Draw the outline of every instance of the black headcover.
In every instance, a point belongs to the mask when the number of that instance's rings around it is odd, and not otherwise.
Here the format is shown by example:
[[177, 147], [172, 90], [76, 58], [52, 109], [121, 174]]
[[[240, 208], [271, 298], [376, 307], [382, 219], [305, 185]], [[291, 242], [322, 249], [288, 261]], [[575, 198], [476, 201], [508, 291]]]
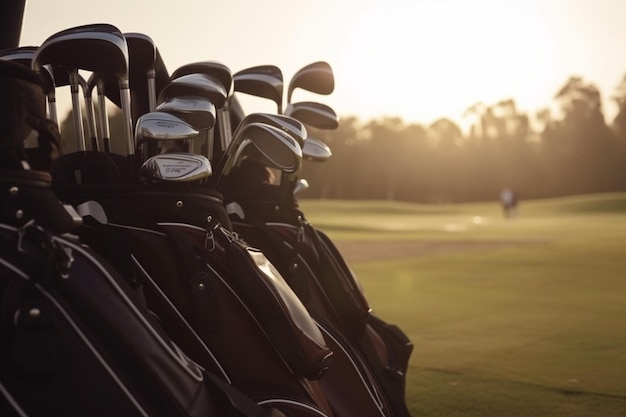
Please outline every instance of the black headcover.
[[[46, 100], [43, 90], [43, 84], [39, 75], [26, 66], [18, 63], [0, 60], [0, 128], [0, 193], [3, 203], [0, 212], [0, 222], [16, 226], [20, 226], [32, 220], [54, 232], [66, 232], [75, 226], [74, 221], [52, 192], [50, 175], [46, 171], [50, 169], [55, 154], [59, 152], [61, 140], [56, 125], [46, 118]], [[25, 151], [24, 141], [33, 130], [37, 131], [39, 146]]]
[[[52, 158], [61, 149], [61, 139], [56, 125], [46, 118], [46, 98], [44, 93], [43, 80], [36, 72], [21, 64], [0, 60], [0, 117], [0, 168], [23, 169], [25, 160], [33, 169], [47, 171], [50, 167]], [[38, 134], [38, 147], [27, 152], [24, 148], [24, 141], [34, 129]]]

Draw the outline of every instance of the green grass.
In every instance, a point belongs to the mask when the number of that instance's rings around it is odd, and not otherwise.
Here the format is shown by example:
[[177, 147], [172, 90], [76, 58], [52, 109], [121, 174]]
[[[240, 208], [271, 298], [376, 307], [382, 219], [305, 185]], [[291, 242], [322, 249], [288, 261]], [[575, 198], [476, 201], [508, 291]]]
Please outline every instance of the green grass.
[[598, 195], [522, 202], [519, 218], [504, 220], [496, 202], [453, 206], [423, 205], [378, 202], [302, 201], [301, 205], [309, 220], [330, 235], [333, 240], [362, 240], [379, 241], [381, 245], [398, 240], [412, 240], [424, 242], [499, 242], [503, 244], [395, 260], [351, 263], [376, 314], [387, 321], [399, 325], [413, 341], [414, 349], [407, 378], [407, 402], [414, 416], [569, 416], [626, 416], [626, 194]]

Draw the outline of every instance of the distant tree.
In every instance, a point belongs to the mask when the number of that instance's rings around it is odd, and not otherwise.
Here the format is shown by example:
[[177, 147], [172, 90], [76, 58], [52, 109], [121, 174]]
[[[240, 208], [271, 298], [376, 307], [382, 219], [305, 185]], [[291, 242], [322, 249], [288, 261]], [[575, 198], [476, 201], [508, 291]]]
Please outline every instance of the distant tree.
[[402, 170], [399, 162], [405, 152], [402, 132], [404, 128], [404, 124], [401, 118], [395, 117], [387, 117], [380, 119], [372, 120], [364, 126], [364, 130], [366, 130], [370, 139], [368, 148], [372, 156], [370, 160], [370, 171], [373, 175], [370, 176], [370, 189], [371, 193], [370, 198], [380, 198], [393, 201], [396, 197], [396, 188], [400, 178], [400, 174]]
[[611, 124], [615, 132], [616, 137], [622, 148], [626, 147], [626, 76], [625, 74], [620, 82], [616, 87], [612, 97], [613, 101], [617, 104], [618, 110], [617, 114]]
[[428, 126], [427, 133], [434, 147], [442, 149], [450, 149], [462, 145], [464, 136], [459, 126], [455, 122], [448, 118], [439, 118]]
[[[334, 130], [326, 130], [316, 129], [311, 127], [307, 128], [308, 136], [320, 139], [331, 148], [332, 155], [329, 160], [322, 162], [304, 160], [303, 165], [303, 177], [309, 182], [310, 188], [302, 195], [318, 198], [338, 198], [342, 196], [346, 197], [347, 192], [356, 186], [358, 179], [358, 174], [355, 169], [366, 163], [359, 154], [360, 149], [358, 136], [361, 122], [355, 117], [346, 117], [341, 119], [338, 128]], [[359, 161], [359, 164], [348, 164], [348, 161]]]
[[575, 76], [570, 78], [562, 88], [555, 94], [555, 99], [561, 110], [563, 115], [561, 127], [563, 130], [564, 140], [572, 141], [586, 149], [590, 141], [599, 141], [607, 138], [607, 128], [602, 109], [602, 104], [601, 95], [597, 87], [593, 84], [587, 83], [580, 77]]
[[601, 94], [594, 84], [585, 82], [581, 77], [572, 76], [555, 95], [555, 99], [562, 113], [562, 118], [557, 122], [553, 137], [552, 150], [556, 151], [554, 161], [560, 168], [562, 180], [562, 192], [568, 194], [610, 190], [614, 186], [613, 169], [609, 161], [613, 152], [611, 144], [611, 133], [605, 121], [602, 106]]

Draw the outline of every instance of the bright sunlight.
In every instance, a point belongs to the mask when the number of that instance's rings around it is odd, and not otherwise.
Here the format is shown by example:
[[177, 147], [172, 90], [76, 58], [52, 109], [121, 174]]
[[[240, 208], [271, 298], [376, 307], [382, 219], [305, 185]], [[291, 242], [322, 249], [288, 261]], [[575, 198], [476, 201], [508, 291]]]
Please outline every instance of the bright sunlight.
[[[397, 8], [386, 3], [367, 6], [353, 22], [343, 38], [343, 52], [339, 62], [335, 64], [339, 86], [356, 99], [349, 108], [356, 114], [375, 114], [398, 115], [406, 119], [430, 122], [439, 117], [460, 117], [466, 108], [479, 101], [489, 103], [512, 97], [523, 107], [533, 107], [545, 104], [556, 87], [542, 75], [542, 69], [550, 66], [555, 58], [547, 27], [526, 3], [500, 5], [497, 1], [474, 2], [470, 4], [462, 0], [437, 2], [403, 3]], [[357, 100], [364, 88], [370, 92], [371, 102]]]

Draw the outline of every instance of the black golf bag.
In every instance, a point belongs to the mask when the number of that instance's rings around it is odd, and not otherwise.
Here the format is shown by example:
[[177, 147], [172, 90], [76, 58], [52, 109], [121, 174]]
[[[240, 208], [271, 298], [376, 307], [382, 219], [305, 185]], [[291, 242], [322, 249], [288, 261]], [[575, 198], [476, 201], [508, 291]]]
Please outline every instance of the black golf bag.
[[327, 370], [333, 353], [325, 344], [323, 336], [298, 298], [260, 251], [251, 248], [229, 230], [230, 224], [220, 195], [201, 186], [163, 183], [149, 184], [74, 184], [72, 175], [65, 174], [78, 168], [74, 162], [65, 165], [65, 157], [61, 157], [54, 168], [55, 188], [62, 200], [76, 206], [85, 221], [76, 233], [126, 277], [143, 288], [147, 304], [156, 314], [170, 337], [195, 361], [235, 387], [261, 405], [274, 407], [288, 415], [299, 416], [331, 416], [332, 412], [316, 381]]
[[[278, 269], [300, 298], [325, 334], [331, 348], [336, 352], [334, 366], [341, 360], [338, 351], [345, 351], [351, 366], [362, 376], [368, 390], [378, 398], [386, 416], [406, 417], [410, 415], [406, 406], [404, 394], [407, 368], [413, 345], [404, 332], [395, 325], [386, 322], [373, 314], [357, 279], [341, 254], [329, 237], [309, 223], [293, 198], [286, 204], [277, 205], [281, 195], [279, 186], [264, 184], [255, 184], [248, 188], [242, 186], [228, 195], [229, 203], [238, 206], [230, 217], [234, 230], [252, 245], [261, 249]], [[339, 391], [335, 388], [325, 391], [332, 405], [332, 396]]]
[[275, 409], [263, 408], [189, 359], [167, 335], [152, 312], [145, 307], [139, 287], [130, 285], [98, 255], [79, 241], [76, 236], [62, 233], [72, 229], [75, 220], [61, 204], [51, 190], [49, 174], [43, 172], [7, 170], [0, 172], [0, 194], [3, 200], [0, 215], [0, 415], [7, 416], [209, 416], [281, 416]]

